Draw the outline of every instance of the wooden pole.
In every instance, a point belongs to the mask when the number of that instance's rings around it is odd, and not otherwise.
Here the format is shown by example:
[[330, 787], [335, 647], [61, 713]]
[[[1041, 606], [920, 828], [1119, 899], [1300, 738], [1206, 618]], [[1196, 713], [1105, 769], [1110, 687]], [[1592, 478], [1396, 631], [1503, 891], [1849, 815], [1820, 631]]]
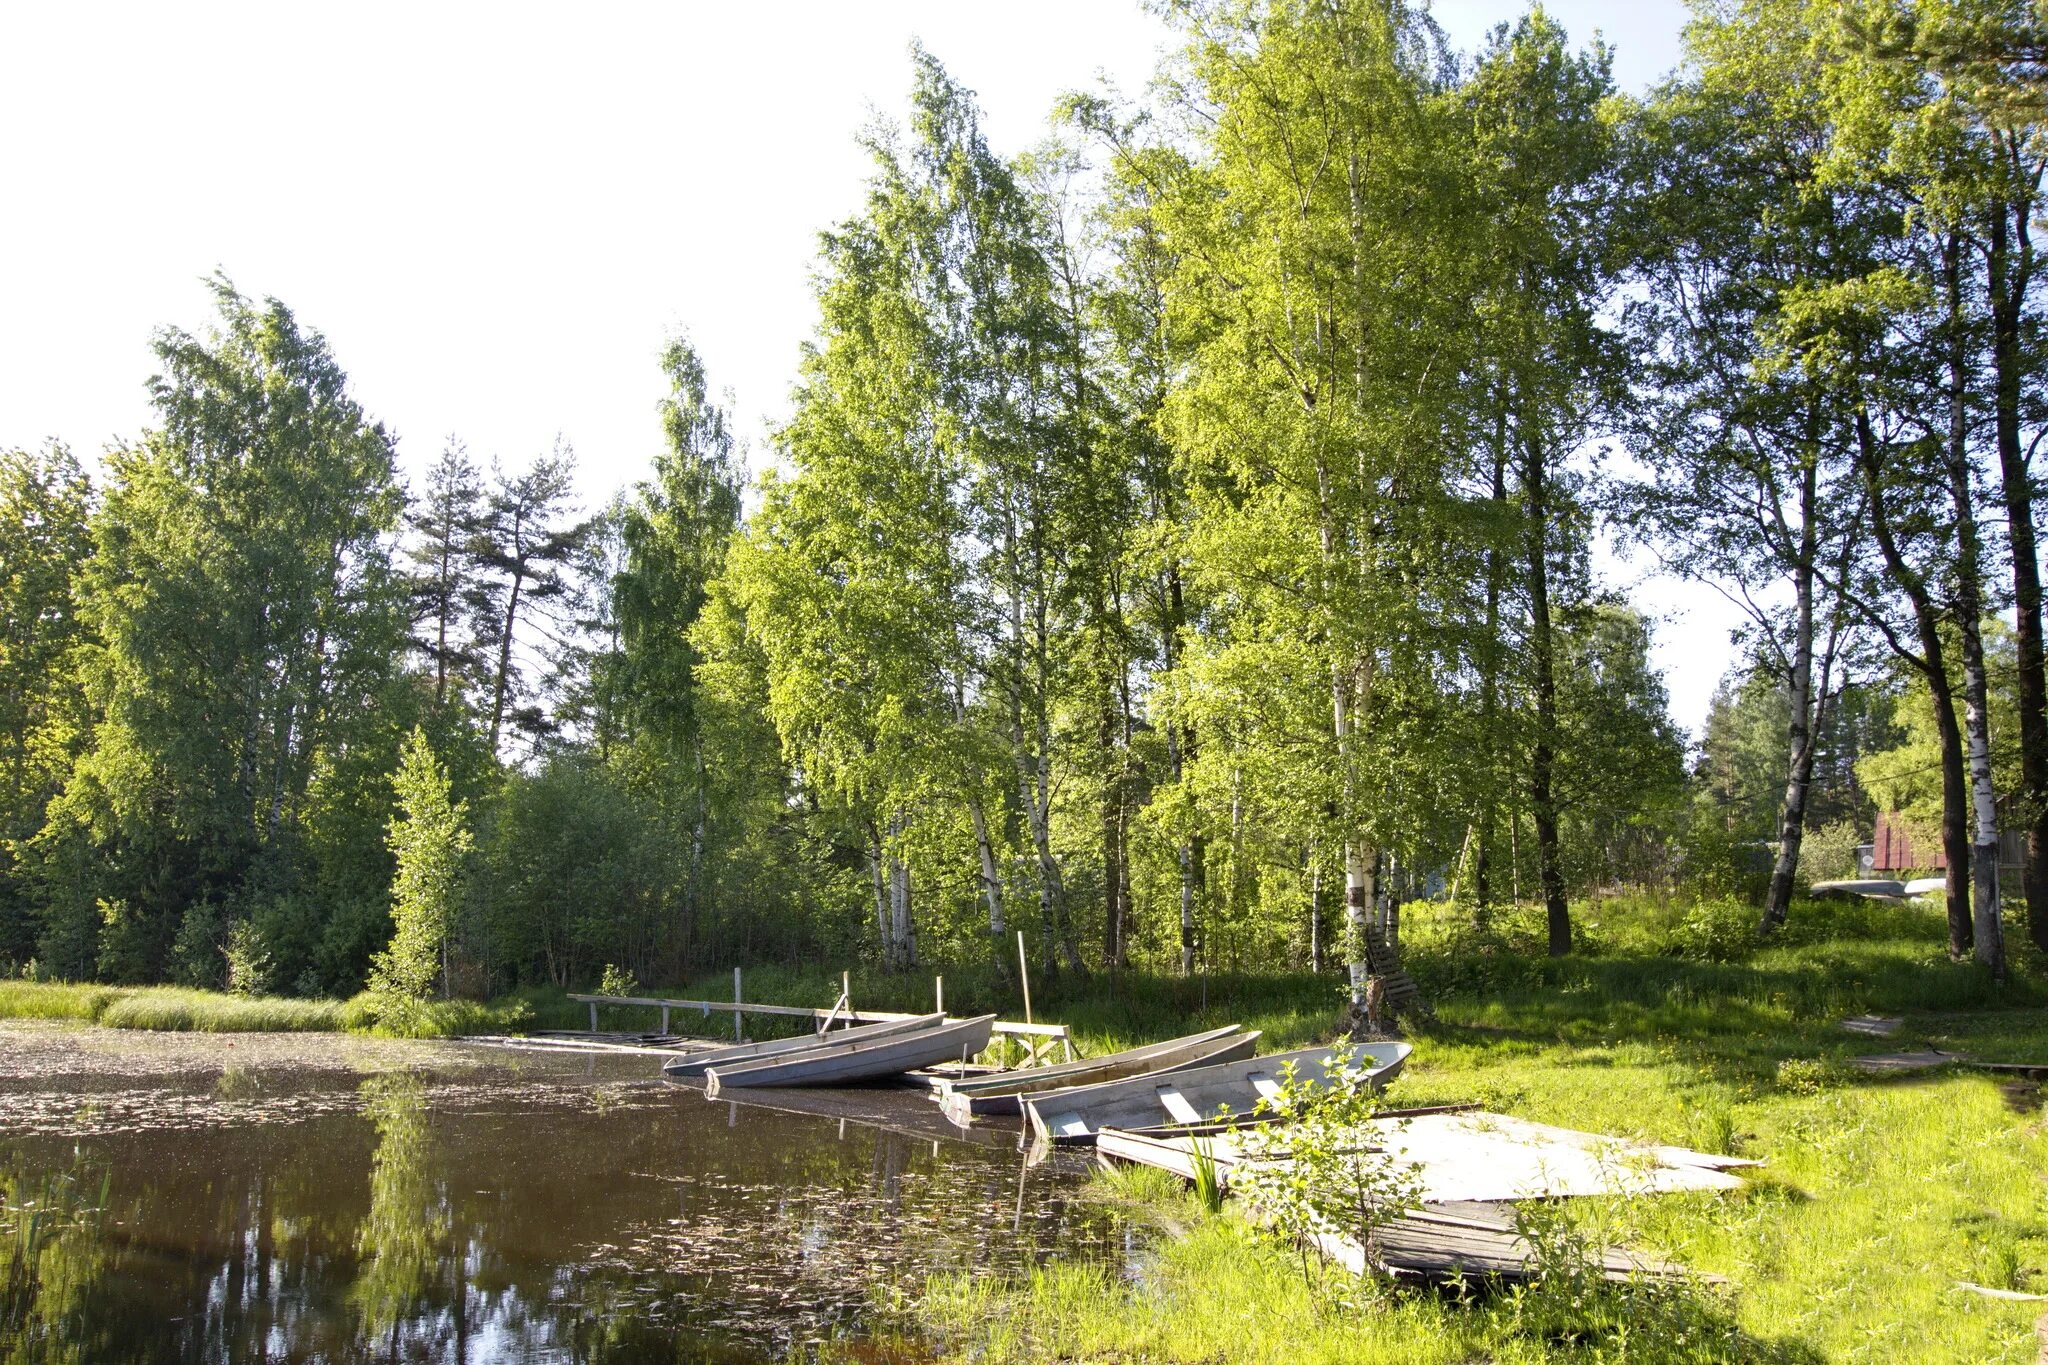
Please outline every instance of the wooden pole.
[[1027, 1024], [1032, 1022], [1032, 1010], [1029, 991], [1028, 970], [1023, 932], [1017, 931], [1018, 952], [1020, 968], [1020, 980], [1022, 984], [1025, 1020]]
[[[742, 969], [735, 965], [733, 972], [734, 1005], [738, 1007], [742, 1002]], [[736, 1042], [743, 1041], [742, 1026], [743, 1014], [737, 1007], [733, 1013], [733, 1022]]]
[[943, 976], [935, 976], [935, 1009], [942, 1017], [944, 1014], [943, 989]]

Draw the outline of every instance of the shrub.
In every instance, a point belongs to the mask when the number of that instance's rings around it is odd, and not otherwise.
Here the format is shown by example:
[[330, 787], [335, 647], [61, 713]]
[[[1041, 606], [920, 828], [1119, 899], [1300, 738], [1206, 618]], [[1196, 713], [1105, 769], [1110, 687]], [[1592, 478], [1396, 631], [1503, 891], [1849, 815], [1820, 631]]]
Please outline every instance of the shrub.
[[[1302, 1076], [1292, 1060], [1284, 1064], [1278, 1089], [1260, 1101], [1259, 1110], [1281, 1121], [1247, 1131], [1241, 1142], [1245, 1160], [1232, 1172], [1232, 1183], [1241, 1186], [1251, 1208], [1265, 1219], [1276, 1234], [1301, 1247], [1320, 1246], [1317, 1236], [1334, 1231], [1364, 1250], [1369, 1267], [1376, 1261], [1378, 1232], [1420, 1203], [1421, 1189], [1415, 1168], [1395, 1163], [1377, 1145], [1366, 1141], [1361, 1128], [1378, 1111], [1379, 1101], [1349, 1048], [1340, 1048], [1331, 1056], [1325, 1077]], [[1304, 1259], [1304, 1278], [1313, 1283]]]
[[227, 991], [238, 996], [255, 996], [264, 994], [269, 988], [272, 971], [272, 960], [265, 937], [253, 921], [243, 919], [231, 927], [221, 953], [225, 961]]
[[1758, 911], [1731, 896], [1701, 900], [1688, 909], [1676, 928], [1673, 938], [1673, 947], [1677, 955], [1701, 961], [1726, 962], [1741, 959], [1757, 945]]

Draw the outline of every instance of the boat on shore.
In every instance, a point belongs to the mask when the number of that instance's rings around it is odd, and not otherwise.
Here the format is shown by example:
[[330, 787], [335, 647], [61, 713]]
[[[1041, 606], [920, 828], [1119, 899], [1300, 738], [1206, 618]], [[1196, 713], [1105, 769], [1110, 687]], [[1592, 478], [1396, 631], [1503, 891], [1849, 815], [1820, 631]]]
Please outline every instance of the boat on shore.
[[990, 1014], [888, 1036], [818, 1043], [806, 1049], [708, 1069], [704, 1075], [707, 1096], [716, 1097], [722, 1090], [747, 1087], [844, 1086], [891, 1078], [919, 1068], [933, 1066], [983, 1051], [988, 1045], [997, 1016]]
[[984, 1077], [945, 1082], [938, 1087], [937, 1096], [948, 1118], [964, 1127], [976, 1116], [1022, 1114], [1024, 1097], [1133, 1077], [1163, 1074], [1251, 1057], [1261, 1034], [1242, 1031], [1234, 1024], [1200, 1033], [1093, 1058]]
[[[1292, 1061], [1298, 1083], [1329, 1084], [1335, 1048], [1319, 1047], [1200, 1067], [1161, 1076], [1145, 1075], [1023, 1097], [1024, 1110], [1038, 1144], [1089, 1144], [1101, 1128], [1145, 1129], [1184, 1124], [1197, 1124], [1250, 1114], [1263, 1100], [1279, 1092], [1285, 1066]], [[1366, 1043], [1350, 1050], [1354, 1070], [1362, 1070], [1366, 1082], [1377, 1091], [1398, 1075], [1412, 1049], [1407, 1043]]]
[[713, 1067], [738, 1065], [811, 1050], [821, 1046], [836, 1045], [888, 1037], [932, 1028], [944, 1022], [944, 1014], [925, 1015], [853, 1027], [832, 1033], [800, 1035], [788, 1038], [711, 1048], [681, 1057], [662, 1066], [664, 1075], [679, 1078], [700, 1078]]

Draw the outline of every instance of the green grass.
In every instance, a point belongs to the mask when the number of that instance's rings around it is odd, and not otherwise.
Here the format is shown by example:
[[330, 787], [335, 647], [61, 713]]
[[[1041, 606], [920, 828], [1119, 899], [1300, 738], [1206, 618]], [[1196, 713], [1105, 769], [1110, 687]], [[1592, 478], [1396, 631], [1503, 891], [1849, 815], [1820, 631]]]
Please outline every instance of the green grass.
[[[1612, 1236], [1729, 1280], [1725, 1287], [1591, 1289], [1576, 1283], [1461, 1301], [1422, 1291], [1381, 1296], [1345, 1276], [1304, 1275], [1299, 1257], [1232, 1216], [1208, 1217], [1188, 1192], [1128, 1176], [1104, 1178], [1102, 1194], [1168, 1228], [1135, 1283], [1090, 1266], [1048, 1266], [1026, 1278], [944, 1277], [929, 1284], [908, 1315], [952, 1359], [991, 1361], [1554, 1362], [1573, 1361], [2034, 1362], [2041, 1304], [1998, 1302], [1956, 1291], [1957, 1280], [2048, 1293], [2048, 1129], [2039, 1092], [1961, 1070], [1916, 1079], [1868, 1080], [1847, 1065], [1857, 1053], [1933, 1044], [1990, 1059], [2048, 1060], [2048, 1014], [2038, 964], [2006, 987], [1946, 958], [1937, 910], [1800, 904], [1791, 931], [1719, 962], [1687, 956], [1682, 907], [1627, 902], [1586, 911], [1588, 952], [1555, 961], [1531, 953], [1525, 925], [1507, 922], [1475, 935], [1446, 913], [1411, 907], [1408, 963], [1433, 999], [1440, 1022], [1416, 1035], [1417, 1052], [1394, 1098], [1403, 1104], [1473, 1100], [1539, 1121], [1762, 1158], [1767, 1164], [1738, 1195], [1571, 1202], [1570, 1214]], [[1326, 980], [1213, 980], [1207, 1009], [1178, 982], [1124, 980], [1112, 991], [1077, 985], [1040, 1012], [1078, 1024], [1090, 1043], [1146, 1041], [1233, 1017], [1271, 1030], [1275, 1047], [1326, 1035], [1337, 1020], [1335, 989]], [[1841, 1031], [1839, 1019], [1862, 1011], [1904, 1015], [1903, 1033], [1882, 1045]]]
[[115, 1028], [185, 1032], [365, 1032], [417, 1038], [514, 1031], [525, 1026], [530, 1016], [526, 1004], [518, 999], [488, 1004], [464, 1001], [425, 1001], [396, 1015], [380, 1010], [370, 996], [360, 995], [348, 1001], [247, 996], [176, 987], [114, 987], [65, 983], [0, 981], [0, 1018], [65, 1019]]
[[122, 989], [107, 986], [0, 980], [0, 1017], [95, 1021], [113, 1001], [125, 993]]
[[334, 1001], [240, 996], [174, 987], [149, 987], [130, 992], [109, 1004], [96, 1021], [104, 1026], [159, 1031], [225, 1032], [333, 1032], [342, 1028], [342, 1004]]

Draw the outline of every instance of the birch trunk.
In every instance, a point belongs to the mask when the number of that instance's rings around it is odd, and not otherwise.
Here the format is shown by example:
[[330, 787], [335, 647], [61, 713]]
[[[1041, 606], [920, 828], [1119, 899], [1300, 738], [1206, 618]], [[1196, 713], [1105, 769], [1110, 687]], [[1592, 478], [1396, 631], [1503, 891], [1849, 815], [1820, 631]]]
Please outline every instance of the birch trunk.
[[1818, 470], [1810, 464], [1802, 476], [1800, 541], [1795, 574], [1795, 638], [1786, 679], [1789, 705], [1787, 777], [1777, 824], [1777, 848], [1760, 929], [1766, 934], [1786, 922], [1798, 866], [1816, 749], [1814, 670]]
[[1943, 260], [1949, 318], [1948, 359], [1949, 425], [1945, 461], [1956, 531], [1956, 612], [1961, 640], [1965, 740], [1971, 793], [1974, 842], [1971, 857], [1974, 956], [2002, 981], [2006, 971], [1999, 869], [1999, 832], [1990, 756], [1988, 692], [1981, 628], [1983, 614], [1982, 549], [1976, 522], [1968, 423], [1969, 353], [1963, 315], [1962, 240], [1952, 233], [1943, 243]]
[[2048, 668], [2044, 668], [2043, 600], [2034, 512], [2034, 492], [2027, 451], [2021, 435], [2023, 395], [2031, 361], [2023, 339], [2024, 313], [2035, 269], [2030, 232], [2031, 205], [2014, 207], [2009, 225], [2004, 205], [1995, 210], [1989, 263], [1994, 379], [1994, 426], [2013, 575], [2019, 731], [2026, 849], [2023, 878], [2030, 936], [2038, 946], [2048, 950]]

